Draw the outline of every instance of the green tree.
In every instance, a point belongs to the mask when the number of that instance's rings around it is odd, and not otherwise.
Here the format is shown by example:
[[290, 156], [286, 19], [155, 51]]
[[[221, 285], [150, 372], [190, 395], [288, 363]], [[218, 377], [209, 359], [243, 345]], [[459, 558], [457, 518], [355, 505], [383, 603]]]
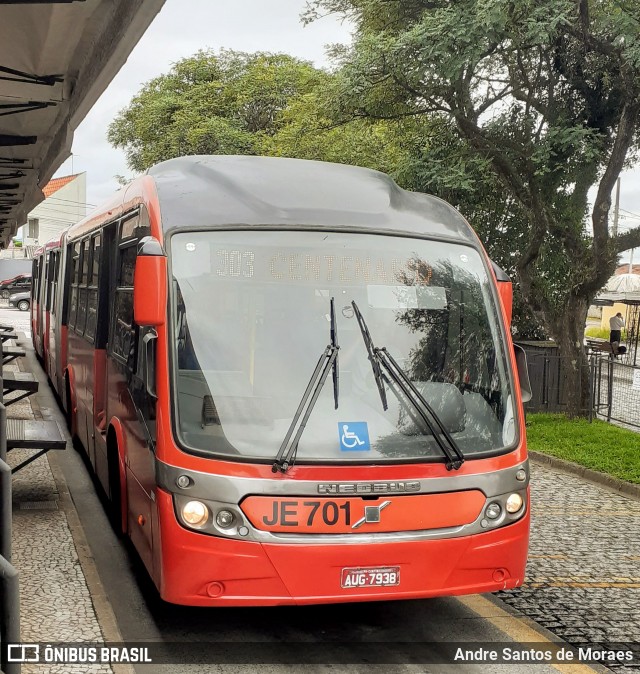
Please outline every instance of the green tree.
[[262, 140], [275, 132], [277, 115], [295, 98], [313, 91], [328, 75], [309, 63], [284, 54], [248, 53], [223, 50], [218, 53], [202, 51], [175, 64], [169, 73], [150, 80], [109, 126], [108, 137], [111, 144], [124, 150], [130, 169], [140, 172], [157, 163], [174, 157], [192, 154], [256, 154], [260, 152]]
[[[638, 228], [614, 237], [608, 230], [612, 189], [622, 168], [630, 162], [637, 147], [640, 106], [640, 4], [626, 0], [370, 0], [315, 0], [307, 18], [312, 21], [317, 10], [336, 12], [349, 17], [358, 29], [353, 47], [334, 50], [341, 68], [333, 90], [334, 110], [343, 118], [398, 119], [433, 115], [455, 128], [465, 151], [455, 153], [444, 174], [469, 174], [461, 159], [465, 154], [486, 168], [501, 186], [502, 201], [512, 204], [518, 217], [503, 221], [514, 256], [513, 262], [522, 296], [567, 358], [570, 413], [578, 413], [587, 396], [582, 333], [589, 303], [615, 269], [619, 253], [640, 244]], [[596, 193], [590, 204], [590, 189]]]
[[333, 122], [326, 101], [327, 89], [332, 79], [328, 75], [327, 80], [313, 92], [299, 97], [278, 114], [275, 134], [264, 138], [261, 148], [263, 154], [325, 161], [363, 166], [388, 173], [397, 178], [399, 172], [410, 160], [418, 144], [424, 142], [424, 122], [413, 120], [379, 120], [356, 119], [344, 124]]
[[138, 172], [169, 158], [191, 154], [257, 154], [312, 159], [359, 165], [395, 174], [397, 168], [407, 163], [417, 144], [424, 143], [424, 120], [377, 121], [363, 119], [337, 125], [330, 116], [325, 99], [335, 76], [288, 55], [261, 53], [250, 54], [223, 50], [218, 53], [202, 51], [177, 63], [170, 72], [148, 82], [111, 124], [108, 133], [109, 142], [125, 151], [129, 167]]

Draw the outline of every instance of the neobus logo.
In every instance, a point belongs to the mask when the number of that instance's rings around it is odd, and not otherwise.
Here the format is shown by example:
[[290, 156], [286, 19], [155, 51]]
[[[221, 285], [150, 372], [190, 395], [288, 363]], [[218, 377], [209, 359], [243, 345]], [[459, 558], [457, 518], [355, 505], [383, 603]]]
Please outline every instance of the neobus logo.
[[387, 493], [419, 492], [421, 486], [419, 481], [410, 481], [406, 482], [390, 482], [368, 483], [323, 483], [318, 485], [318, 492], [321, 494], [356, 494]]

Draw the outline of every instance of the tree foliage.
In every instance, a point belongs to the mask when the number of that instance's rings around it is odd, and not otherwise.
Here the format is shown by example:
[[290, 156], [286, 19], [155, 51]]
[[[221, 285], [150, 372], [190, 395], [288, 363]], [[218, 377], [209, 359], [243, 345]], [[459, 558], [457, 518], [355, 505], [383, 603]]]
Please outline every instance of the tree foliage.
[[218, 53], [202, 51], [175, 64], [170, 72], [148, 82], [127, 108], [120, 112], [109, 128], [108, 139], [114, 146], [124, 149], [130, 169], [141, 171], [156, 163], [173, 157], [194, 154], [256, 154], [260, 152], [262, 139], [276, 132], [276, 117], [294, 99], [312, 91], [326, 78], [326, 74], [309, 63], [284, 54], [246, 53], [224, 50]]
[[248, 53], [223, 50], [218, 53], [204, 50], [177, 63], [170, 72], [148, 82], [110, 125], [108, 139], [114, 146], [124, 149], [130, 169], [140, 172], [163, 160], [190, 154], [257, 154], [312, 159], [359, 165], [394, 174], [406, 163], [424, 137], [424, 120], [351, 120], [345, 124], [335, 122], [325, 101], [335, 76], [308, 63], [284, 54]]
[[[640, 4], [626, 0], [355, 0], [314, 0], [308, 18], [313, 19], [314, 10], [337, 12], [350, 18], [358, 28], [353, 47], [334, 50], [341, 68], [333, 89], [334, 113], [342, 118], [399, 119], [434, 116], [459, 139], [459, 144], [439, 147], [442, 158], [440, 176], [435, 176], [427, 160], [420, 166], [427, 181], [436, 179], [454, 190], [467, 179], [486, 177], [482, 192], [489, 199], [479, 210], [485, 210], [493, 198], [508, 206], [510, 212], [501, 222], [509, 241], [519, 285], [526, 301], [578, 370], [582, 361], [582, 331], [589, 302], [614, 271], [619, 253], [640, 243], [639, 229], [613, 237], [608, 229], [612, 189], [618, 176], [637, 148], [640, 111]], [[589, 190], [596, 191], [591, 204]]]

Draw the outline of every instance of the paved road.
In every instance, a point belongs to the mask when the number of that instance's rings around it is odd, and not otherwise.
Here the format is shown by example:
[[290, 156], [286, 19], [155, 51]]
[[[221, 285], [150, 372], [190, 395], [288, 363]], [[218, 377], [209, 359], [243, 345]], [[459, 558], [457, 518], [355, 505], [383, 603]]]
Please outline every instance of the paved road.
[[6, 299], [0, 299], [0, 323], [6, 323], [14, 326], [15, 330], [29, 334], [30, 328], [30, 313], [21, 311], [15, 308], [9, 308]]

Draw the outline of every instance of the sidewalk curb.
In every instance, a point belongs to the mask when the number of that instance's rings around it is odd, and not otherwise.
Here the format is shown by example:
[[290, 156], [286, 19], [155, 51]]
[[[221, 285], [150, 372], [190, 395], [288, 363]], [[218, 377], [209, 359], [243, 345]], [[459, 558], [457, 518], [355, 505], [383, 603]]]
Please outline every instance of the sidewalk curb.
[[[455, 599], [484, 619], [490, 622], [517, 643], [523, 644], [540, 643], [548, 642], [557, 646], [563, 646], [568, 649], [577, 649], [579, 645], [573, 645], [561, 637], [539, 624], [503, 599], [495, 593], [456, 596]], [[568, 661], [566, 666], [573, 669], [566, 669], [556, 666], [564, 663], [556, 663], [552, 666], [562, 672], [570, 671], [577, 672], [581, 670], [593, 672], [600, 674], [611, 674], [611, 670], [602, 664], [573, 661]], [[520, 623], [521, 628], [541, 638], [539, 639], [530, 639], [528, 635], [523, 635], [528, 640], [520, 641], [507, 631], [508, 627], [500, 623], [503, 618], [510, 618]], [[484, 610], [487, 604], [492, 606], [503, 616], [495, 616], [489, 611]]]
[[586, 480], [607, 488], [635, 499], [640, 500], [640, 486], [585, 467], [569, 461], [535, 451], [528, 450], [528, 455], [532, 461], [549, 466], [580, 477]]

